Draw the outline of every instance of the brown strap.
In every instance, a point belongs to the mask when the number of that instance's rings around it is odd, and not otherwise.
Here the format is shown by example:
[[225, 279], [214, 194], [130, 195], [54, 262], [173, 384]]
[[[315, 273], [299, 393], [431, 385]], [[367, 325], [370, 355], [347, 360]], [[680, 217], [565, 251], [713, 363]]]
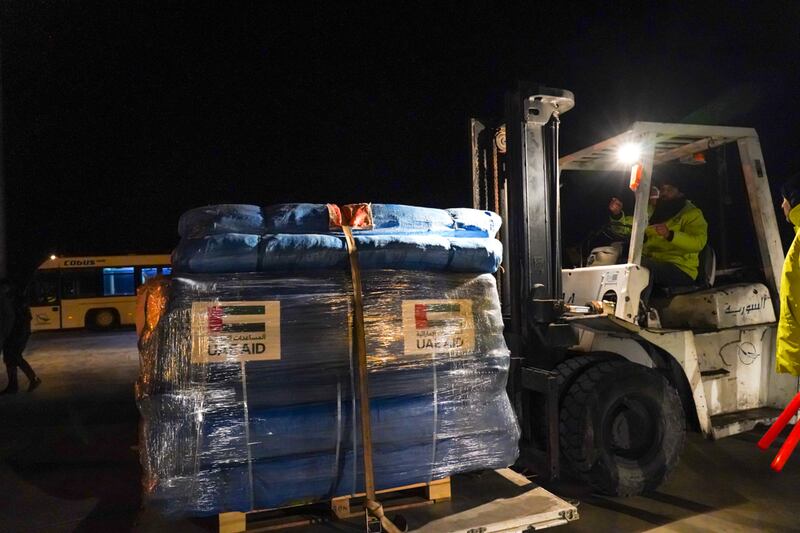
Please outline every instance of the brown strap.
[[385, 516], [382, 506], [379, 501], [367, 499], [365, 506], [368, 512], [373, 516], [379, 519], [382, 527], [387, 533], [401, 533], [400, 529], [395, 526], [388, 517]]
[[357, 248], [349, 225], [341, 227], [345, 235], [350, 263], [354, 297], [354, 328], [355, 346], [358, 363], [360, 411], [360, 418], [362, 429], [362, 440], [364, 463], [366, 502], [366, 508], [369, 513], [380, 520], [383, 528], [390, 533], [400, 533], [399, 529], [391, 523], [384, 514], [382, 506], [376, 499], [373, 464], [371, 427], [365, 334], [362, 287]]

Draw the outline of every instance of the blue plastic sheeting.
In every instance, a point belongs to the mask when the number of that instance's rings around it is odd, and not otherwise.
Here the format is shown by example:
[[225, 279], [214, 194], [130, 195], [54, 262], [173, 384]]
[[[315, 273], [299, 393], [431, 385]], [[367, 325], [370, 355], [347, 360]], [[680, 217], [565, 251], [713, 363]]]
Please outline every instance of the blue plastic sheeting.
[[184, 213], [179, 219], [178, 230], [180, 236], [184, 237], [195, 238], [207, 235], [229, 233], [244, 233], [259, 234], [264, 233], [265, 223], [261, 208], [255, 205], [235, 204], [219, 204], [192, 209]]
[[[419, 365], [413, 368], [407, 365], [401, 373], [396, 372], [396, 366], [372, 369], [370, 373], [371, 397], [377, 398], [418, 394], [433, 390], [434, 384], [440, 388], [462, 388], [468, 380], [473, 393], [483, 393], [498, 390], [504, 386], [508, 369], [508, 352], [498, 350], [493, 355], [487, 354], [478, 361], [436, 361], [428, 365]], [[248, 402], [254, 405], [268, 407], [327, 401], [336, 397], [338, 391], [350, 395], [354, 386], [347, 366], [336, 367], [326, 366], [310, 368], [302, 375], [294, 369], [282, 371], [270, 370], [259, 364], [248, 363], [247, 368], [252, 382], [257, 383], [268, 376], [283, 383], [284, 387], [251, 386], [248, 391]]]
[[451, 208], [446, 210], [453, 217], [457, 229], [463, 231], [472, 233], [476, 237], [495, 237], [502, 224], [502, 220], [500, 216], [494, 212], [465, 208]]
[[[321, 269], [346, 269], [349, 265], [345, 239], [341, 236], [321, 234], [269, 234], [262, 236], [243, 234], [220, 234], [194, 239], [182, 239], [172, 255], [172, 264], [176, 271], [193, 273], [219, 273], [316, 270]], [[424, 234], [386, 235], [374, 235], [356, 234], [355, 239], [359, 254], [359, 264], [362, 269], [393, 269], [462, 272], [494, 273], [502, 262], [502, 243], [494, 238], [455, 238]]]
[[[362, 490], [360, 429], [355, 393], [356, 365], [352, 348], [352, 287], [345, 271], [297, 273], [175, 276], [169, 283], [169, 301], [153, 335], [141, 343], [142, 368], [137, 385], [137, 402], [143, 419], [141, 448], [147, 500], [161, 505], [168, 513], [210, 514], [234, 510], [241, 511], [314, 501]], [[440, 478], [458, 472], [507, 466], [516, 460], [519, 429], [505, 390], [509, 360], [494, 277], [488, 274], [442, 274], [397, 270], [368, 270], [363, 273], [364, 309], [373, 431], [376, 481], [384, 488]], [[241, 341], [249, 331], [275, 331], [280, 340], [280, 352], [262, 360], [241, 360]], [[226, 354], [215, 362], [192, 361], [199, 354]], [[269, 307], [279, 309], [279, 314], [253, 318], [252, 314]], [[227, 329], [238, 324], [254, 324], [259, 328]], [[236, 303], [246, 305], [246, 312], [237, 312]], [[278, 330], [258, 329], [270, 325]]]
[[[453, 218], [446, 210], [393, 204], [371, 204], [373, 219], [373, 227], [369, 230], [354, 230], [360, 233], [375, 234], [392, 232], [397, 233], [443, 233], [452, 234], [457, 227]], [[264, 233], [341, 233], [341, 231], [330, 229], [328, 208], [326, 204], [297, 203], [268, 206], [263, 209], [265, 220]], [[488, 226], [492, 223], [487, 221]]]
[[[351, 304], [349, 275], [342, 272], [323, 272], [292, 276], [255, 274], [174, 276], [171, 281], [170, 299], [160, 332], [160, 338], [150, 359], [154, 367], [147, 384], [157, 393], [169, 392], [175, 385], [175, 371], [181, 369], [180, 384], [196, 390], [241, 381], [241, 366], [237, 362], [190, 366], [188, 359], [192, 343], [191, 307], [193, 302], [230, 298], [243, 301], [279, 301], [281, 312], [281, 356], [280, 360], [247, 362], [248, 400], [254, 408], [329, 401], [337, 397], [337, 390], [349, 394], [352, 389], [352, 352], [349, 328]], [[508, 351], [505, 343], [495, 280], [491, 275], [440, 274], [402, 271], [366, 271], [362, 277], [367, 349], [371, 359], [370, 376], [373, 397], [419, 395], [433, 390], [435, 380], [439, 387], [490, 391], [503, 387], [508, 369]], [[425, 355], [403, 355], [405, 345], [402, 301], [419, 299], [421, 294], [430, 299], [465, 299], [471, 301], [474, 321], [474, 349], [436, 358]]]
[[469, 272], [492, 273], [496, 272], [502, 262], [503, 250], [501, 241], [493, 238], [462, 238], [449, 240], [451, 248], [449, 264], [444, 269], [451, 272]]
[[[261, 208], [250, 205], [222, 204], [202, 207], [190, 210], [183, 214], [179, 222], [179, 234], [185, 238], [193, 238], [224, 233], [274, 234], [279, 233], [304, 234], [324, 233], [342, 233], [330, 229], [328, 204], [293, 203], [272, 205]], [[373, 219], [373, 229], [355, 231], [370, 235], [386, 233], [428, 233], [451, 237], [495, 237], [501, 223], [500, 217], [492, 212], [463, 208], [457, 208], [448, 210], [392, 204], [371, 204]]]
[[[230, 390], [214, 392], [219, 399], [226, 391], [231, 399], [223, 408], [216, 404], [205, 409], [203, 419], [197, 422], [198, 444], [204, 452], [199, 455], [199, 465], [204, 466], [227, 462], [234, 458], [250, 456], [252, 460], [301, 454], [320, 453], [356, 447], [362, 437], [353, 421], [358, 419], [358, 402], [352, 402], [344, 394], [335, 402], [266, 408], [256, 408], [248, 402], [246, 412], [244, 403], [232, 399], [235, 393]], [[465, 398], [443, 390], [443, 397], [434, 398], [432, 395], [376, 398], [371, 401], [372, 433], [373, 442], [378, 445], [412, 445], [465, 435], [476, 435], [506, 431], [513, 426], [513, 414], [507, 398], [503, 395], [485, 393]], [[167, 397], [159, 400], [169, 402], [181, 398]], [[161, 412], [167, 412], [170, 406], [160, 405]]]
[[[245, 364], [249, 378], [248, 403], [255, 408], [283, 407], [328, 402], [339, 395], [350, 396], [355, 387], [350, 371], [348, 363], [337, 365], [315, 363], [301, 372], [299, 364], [285, 369], [272, 368], [262, 363], [252, 362]], [[480, 361], [463, 361], [449, 362], [445, 359], [432, 363], [430, 367], [406, 368], [400, 374], [393, 368], [371, 369], [370, 374], [371, 398], [379, 398], [421, 394], [436, 388], [462, 390], [465, 382], [470, 382], [471, 392], [478, 394], [499, 390], [505, 385], [508, 368], [508, 353], [498, 351], [495, 355], [482, 357]], [[227, 366], [225, 370], [221, 369], [197, 375], [187, 384], [202, 390], [207, 393], [221, 394], [226, 391], [237, 395], [230, 401], [243, 402], [242, 388], [231, 388], [227, 383], [240, 373], [238, 365], [215, 364], [214, 367]], [[180, 402], [184, 400], [182, 391], [174, 397], [171, 385], [154, 383], [152, 391], [167, 403], [174, 400]], [[281, 383], [280, 387], [270, 386], [272, 382]]]
[[[493, 369], [508, 357], [495, 279], [492, 275], [440, 274], [422, 272], [373, 270], [362, 273], [362, 281], [367, 350], [371, 357], [373, 373], [381, 373], [399, 367], [405, 372], [420, 372], [413, 378], [424, 379], [421, 372], [448, 371], [465, 373], [476, 364]], [[276, 301], [280, 303], [281, 339], [281, 359], [272, 361], [251, 361], [247, 363], [247, 372], [267, 381], [271, 373], [298, 370], [313, 372], [317, 369], [328, 371], [338, 368], [349, 375], [352, 354], [350, 333], [351, 293], [349, 274], [342, 272], [325, 272], [290, 276], [284, 275], [243, 274], [224, 276], [202, 275], [172, 277], [167, 320], [170, 329], [165, 331], [184, 355], [191, 351], [191, 309], [192, 302], [222, 300], [227, 296], [240, 301]], [[474, 348], [443, 358], [431, 358], [425, 355], [404, 355], [405, 347], [403, 302], [423, 298], [431, 300], [466, 300], [471, 302], [474, 332]], [[220, 364], [199, 367], [202, 382], [238, 381], [239, 364]], [[406, 391], [403, 395], [418, 394], [418, 391]], [[165, 360], [170, 366], [178, 361]]]
[[256, 272], [259, 268], [259, 247], [261, 239], [259, 235], [247, 234], [226, 233], [193, 239], [182, 239], [177, 248], [173, 251], [171, 262], [175, 272]]
[[[215, 514], [221, 509], [244, 512], [253, 509], [265, 509], [297, 504], [344, 495], [364, 492], [363, 456], [348, 449], [335, 453], [296, 455], [278, 459], [254, 461], [250, 464], [219, 464], [200, 470], [197, 476], [186, 476], [172, 479], [170, 484], [161, 484], [150, 500], [167, 514], [187, 513], [197, 515]], [[376, 445], [373, 450], [374, 472], [377, 490], [440, 479], [457, 473], [489, 468], [501, 468], [507, 466], [511, 458], [516, 456], [518, 433], [505, 431], [474, 436], [464, 436], [411, 446]]]
[[373, 224], [373, 231], [384, 230], [406, 233], [419, 232], [451, 232], [456, 228], [452, 217], [447, 211], [439, 209], [390, 204], [372, 204]]

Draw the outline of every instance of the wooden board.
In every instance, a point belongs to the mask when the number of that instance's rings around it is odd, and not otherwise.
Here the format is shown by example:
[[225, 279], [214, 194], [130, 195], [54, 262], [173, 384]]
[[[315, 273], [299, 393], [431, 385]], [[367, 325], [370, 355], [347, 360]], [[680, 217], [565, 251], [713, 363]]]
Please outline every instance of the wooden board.
[[[324, 522], [337, 519], [346, 519], [364, 514], [364, 493], [354, 495], [340, 496], [325, 502], [274, 509], [260, 510], [248, 512], [231, 512], [219, 514], [219, 533], [239, 533], [249, 531], [272, 531]], [[432, 504], [452, 499], [450, 477], [428, 483], [420, 483], [377, 491], [378, 498], [386, 512]]]

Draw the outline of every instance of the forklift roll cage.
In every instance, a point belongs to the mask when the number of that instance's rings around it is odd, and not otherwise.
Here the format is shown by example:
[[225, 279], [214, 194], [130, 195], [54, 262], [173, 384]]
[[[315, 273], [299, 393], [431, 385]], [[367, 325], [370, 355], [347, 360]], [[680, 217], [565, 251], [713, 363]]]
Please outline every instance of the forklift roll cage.
[[635, 195], [636, 203], [628, 263], [640, 264], [644, 233], [647, 223], [647, 206], [653, 168], [658, 165], [677, 160], [731, 143], [737, 143], [755, 229], [760, 251], [762, 267], [769, 289], [777, 295], [784, 256], [774, 212], [774, 207], [763, 157], [757, 133], [751, 128], [646, 122], [635, 122], [628, 131], [569, 155], [560, 158], [561, 171], [629, 171], [630, 167], [619, 161], [617, 154], [619, 147], [626, 143], [638, 143], [642, 148], [640, 163], [644, 166], [641, 181]]

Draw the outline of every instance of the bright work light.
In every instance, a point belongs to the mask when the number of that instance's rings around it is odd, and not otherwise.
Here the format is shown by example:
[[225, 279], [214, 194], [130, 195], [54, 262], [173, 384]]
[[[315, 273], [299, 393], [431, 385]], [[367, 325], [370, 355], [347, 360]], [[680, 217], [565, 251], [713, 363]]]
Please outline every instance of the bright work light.
[[639, 161], [641, 153], [641, 145], [634, 143], [626, 143], [619, 148], [617, 156], [620, 161], [626, 164], [633, 164]]

